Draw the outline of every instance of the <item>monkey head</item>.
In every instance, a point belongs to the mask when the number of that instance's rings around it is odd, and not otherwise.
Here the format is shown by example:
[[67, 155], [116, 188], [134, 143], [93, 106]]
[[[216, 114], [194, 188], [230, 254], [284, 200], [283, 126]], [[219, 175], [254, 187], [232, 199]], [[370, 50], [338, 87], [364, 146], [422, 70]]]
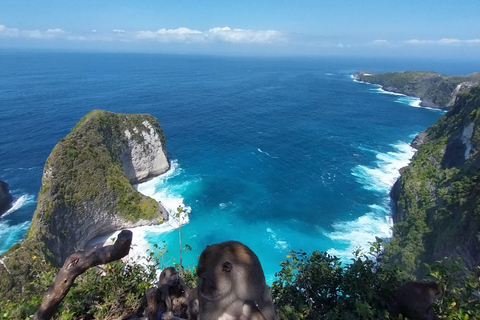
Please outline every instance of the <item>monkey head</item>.
[[240, 298], [249, 299], [247, 287], [256, 287], [259, 283], [264, 284], [265, 280], [261, 266], [257, 256], [246, 246], [239, 242], [233, 240], [209, 246], [203, 251], [200, 257], [197, 272], [199, 279], [199, 294], [210, 300], [215, 300], [235, 291]]
[[[243, 319], [254, 319], [258, 318], [275, 319], [274, 310], [269, 290], [266, 285], [263, 270], [259, 260], [255, 253], [245, 245], [236, 241], [227, 241], [209, 246], [201, 253], [197, 269], [199, 309], [200, 319], [211, 319], [226, 318], [234, 320]], [[243, 313], [248, 312], [258, 314], [262, 317], [254, 317]]]
[[158, 286], [160, 287], [165, 285], [169, 286], [173, 286], [179, 283], [179, 275], [177, 271], [174, 267], [168, 267], [163, 270], [162, 271], [160, 275], [159, 280]]
[[397, 291], [397, 305], [399, 309], [399, 312], [408, 317], [413, 319], [424, 320], [429, 320], [436, 319], [433, 307], [434, 302], [442, 297], [442, 287], [440, 284], [433, 282], [428, 282], [410, 281], [402, 284]]

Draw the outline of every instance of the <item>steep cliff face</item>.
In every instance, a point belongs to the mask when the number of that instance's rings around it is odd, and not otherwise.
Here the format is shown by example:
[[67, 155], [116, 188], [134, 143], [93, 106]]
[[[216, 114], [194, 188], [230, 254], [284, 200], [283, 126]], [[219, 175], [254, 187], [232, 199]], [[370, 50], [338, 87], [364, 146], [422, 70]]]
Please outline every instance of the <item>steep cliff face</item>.
[[[154, 127], [155, 121], [153, 125], [149, 121], [145, 120], [141, 124], [143, 129], [141, 130], [134, 126], [132, 129], [126, 128], [124, 132], [127, 142], [120, 155], [120, 159], [125, 174], [131, 183], [138, 183], [163, 173], [168, 170], [169, 165], [165, 149], [165, 139], [161, 129], [159, 126]], [[133, 135], [137, 135], [140, 139], [135, 139]]]
[[59, 266], [68, 255], [81, 248], [93, 237], [112, 232], [119, 229], [158, 223], [167, 218], [166, 210], [156, 201], [137, 192], [131, 184], [165, 172], [169, 167], [165, 149], [165, 139], [161, 128], [156, 119], [150, 115], [128, 114], [117, 114], [96, 109], [84, 117], [69, 134], [56, 145], [46, 162], [42, 179], [42, 186], [39, 193], [37, 206], [27, 238], [34, 238], [46, 244], [46, 248], [52, 253]]
[[422, 262], [430, 263], [448, 257], [454, 258], [461, 257], [468, 268], [480, 265], [480, 135], [480, 86], [475, 86], [459, 94], [453, 108], [417, 138], [413, 143], [418, 150], [411, 163], [404, 171], [392, 190], [392, 196], [394, 203], [394, 237], [386, 252], [389, 259], [405, 267], [408, 271], [420, 273], [422, 268]]
[[354, 78], [359, 81], [380, 85], [387, 91], [404, 94], [410, 96], [417, 97], [422, 100], [421, 106], [425, 107], [449, 110], [453, 105], [458, 94], [479, 83], [480, 83], [480, 73], [473, 73], [466, 76], [458, 76], [442, 75], [432, 71], [407, 71], [403, 72], [375, 73], [361, 71], [354, 74]]
[[12, 200], [12, 196], [9, 192], [8, 184], [3, 181], [0, 180], [0, 216], [8, 209], [10, 205]]

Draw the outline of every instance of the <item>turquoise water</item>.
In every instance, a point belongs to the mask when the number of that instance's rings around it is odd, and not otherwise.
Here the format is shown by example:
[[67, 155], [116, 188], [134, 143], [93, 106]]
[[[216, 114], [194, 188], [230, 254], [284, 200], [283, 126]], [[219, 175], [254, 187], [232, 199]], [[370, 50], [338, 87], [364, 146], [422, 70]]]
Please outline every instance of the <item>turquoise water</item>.
[[[150, 113], [157, 117], [165, 132], [171, 168], [167, 174], [139, 186], [139, 190], [160, 200], [173, 209], [182, 204], [189, 209], [188, 223], [181, 227], [182, 243], [192, 246], [193, 251], [184, 253], [184, 264], [195, 266], [197, 256], [206, 245], [232, 239], [244, 242], [256, 252], [270, 282], [289, 250], [328, 250], [345, 258], [358, 246], [364, 246], [376, 236], [390, 237], [390, 206], [388, 193], [401, 167], [406, 165], [414, 152], [408, 144], [416, 134], [435, 122], [443, 113], [416, 107], [418, 100], [385, 93], [374, 86], [353, 81], [350, 75], [359, 70], [367, 70], [372, 72], [427, 69], [450, 74], [464, 74], [480, 70], [478, 62], [445, 61], [255, 58], [241, 57], [177, 56], [146, 54], [1, 53], [0, 58], [0, 125], [3, 133], [0, 137], [0, 179], [7, 181], [16, 200], [13, 208], [0, 219], [0, 253], [25, 236], [35, 207], [44, 163], [56, 143], [69, 132], [83, 115], [96, 108], [117, 112]], [[178, 261], [178, 230], [159, 232], [154, 228], [139, 229], [135, 251], [142, 253], [150, 245], [166, 241], [169, 252], [165, 257], [166, 265]]]

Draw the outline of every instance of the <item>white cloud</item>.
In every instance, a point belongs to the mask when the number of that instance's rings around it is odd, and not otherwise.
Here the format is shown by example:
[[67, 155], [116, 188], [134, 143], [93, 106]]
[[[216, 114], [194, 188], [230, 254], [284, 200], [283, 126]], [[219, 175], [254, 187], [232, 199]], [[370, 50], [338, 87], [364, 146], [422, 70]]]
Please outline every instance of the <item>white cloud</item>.
[[281, 32], [273, 30], [264, 30], [266, 31], [258, 30], [236, 29], [232, 29], [228, 27], [216, 27], [208, 30], [208, 38], [225, 42], [234, 43], [247, 43], [268, 44], [281, 42], [285, 42], [286, 40]]
[[282, 43], [287, 41], [285, 36], [281, 32], [273, 30], [260, 30], [232, 29], [228, 27], [218, 27], [205, 31], [201, 31], [182, 27], [175, 29], [167, 29], [163, 28], [156, 31], [141, 31], [131, 32], [120, 29], [113, 29], [111, 32], [103, 33], [96, 30], [83, 34], [77, 34], [71, 33], [59, 28], [53, 28], [45, 31], [35, 30], [20, 30], [16, 28], [8, 28], [4, 25], [0, 25], [0, 37], [15, 38], [48, 39], [82, 40], [99, 41], [116, 41], [127, 42], [150, 41], [156, 41], [164, 43], [206, 43], [225, 42], [235, 44], [265, 44]]
[[377, 39], [377, 40], [372, 41], [368, 44], [370, 45], [377, 46], [381, 46], [390, 45], [389, 41], [381, 39]]
[[163, 28], [156, 31], [139, 31], [134, 34], [134, 38], [139, 40], [143, 40], [145, 39], [150, 40], [154, 40], [167, 43], [170, 42], [184, 42], [188, 43], [195, 42], [200, 42], [204, 41], [204, 37], [202, 32], [197, 30], [193, 30], [183, 27], [175, 29], [167, 29]]
[[4, 25], [0, 25], [0, 37], [13, 38], [21, 38], [44, 39], [66, 38], [68, 33], [62, 29], [58, 28], [48, 29], [46, 31], [34, 30], [20, 30], [16, 28], [8, 28]]
[[54, 28], [56, 29], [49, 29], [45, 32], [48, 34], [66, 34], [67, 32], [62, 29], [58, 28]]
[[412, 39], [405, 41], [403, 41], [404, 44], [409, 45], [461, 45], [465, 45], [480, 44], [480, 39], [470, 39], [464, 40], [453, 38], [441, 38], [443, 39], [435, 40], [426, 40]]
[[0, 38], [6, 38], [13, 39], [17, 38], [43, 40], [109, 42], [120, 42], [137, 43], [148, 42], [193, 44], [197, 43], [211, 44], [226, 43], [234, 45], [265, 45], [284, 44], [288, 43], [293, 46], [302, 47], [330, 48], [377, 47], [428, 46], [480, 46], [480, 39], [471, 39], [443, 38], [436, 40], [411, 39], [404, 41], [395, 41], [383, 39], [378, 39], [364, 43], [349, 43], [336, 38], [334, 42], [328, 39], [324, 40], [310, 37], [300, 34], [286, 34], [276, 30], [256, 30], [225, 27], [215, 27], [205, 31], [198, 30], [181, 27], [174, 29], [161, 28], [155, 31], [146, 30], [140, 31], [128, 31], [121, 29], [114, 29], [109, 32], [104, 32], [93, 30], [83, 33], [74, 33], [58, 28], [52, 28], [45, 30], [23, 30], [16, 28], [10, 28], [0, 24]]

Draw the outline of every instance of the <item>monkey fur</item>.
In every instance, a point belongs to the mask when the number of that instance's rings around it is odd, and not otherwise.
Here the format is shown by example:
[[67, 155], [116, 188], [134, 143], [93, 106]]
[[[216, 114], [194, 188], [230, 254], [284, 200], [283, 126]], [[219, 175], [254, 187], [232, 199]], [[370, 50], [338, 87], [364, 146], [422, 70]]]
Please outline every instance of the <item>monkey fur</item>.
[[198, 281], [199, 319], [204, 320], [220, 319], [225, 320], [275, 320], [276, 318], [272, 300], [259, 259], [253, 251], [245, 245], [236, 241], [229, 241], [209, 246], [200, 255], [197, 271]]
[[171, 311], [175, 314], [177, 314], [185, 318], [187, 314], [187, 299], [188, 289], [179, 275], [177, 271], [174, 267], [168, 267], [163, 270], [160, 275], [158, 283], [158, 293], [160, 304], [160, 311], [165, 312]]
[[405, 316], [413, 320], [430, 320], [439, 319], [434, 315], [433, 303], [442, 296], [442, 289], [439, 283], [429, 282], [409, 281], [402, 284], [397, 291], [397, 303], [398, 311]]
[[188, 312], [187, 310], [188, 316], [188, 320], [198, 320], [199, 312], [198, 290], [198, 289], [199, 288], [194, 288], [194, 289], [190, 291], [187, 302], [188, 304]]

